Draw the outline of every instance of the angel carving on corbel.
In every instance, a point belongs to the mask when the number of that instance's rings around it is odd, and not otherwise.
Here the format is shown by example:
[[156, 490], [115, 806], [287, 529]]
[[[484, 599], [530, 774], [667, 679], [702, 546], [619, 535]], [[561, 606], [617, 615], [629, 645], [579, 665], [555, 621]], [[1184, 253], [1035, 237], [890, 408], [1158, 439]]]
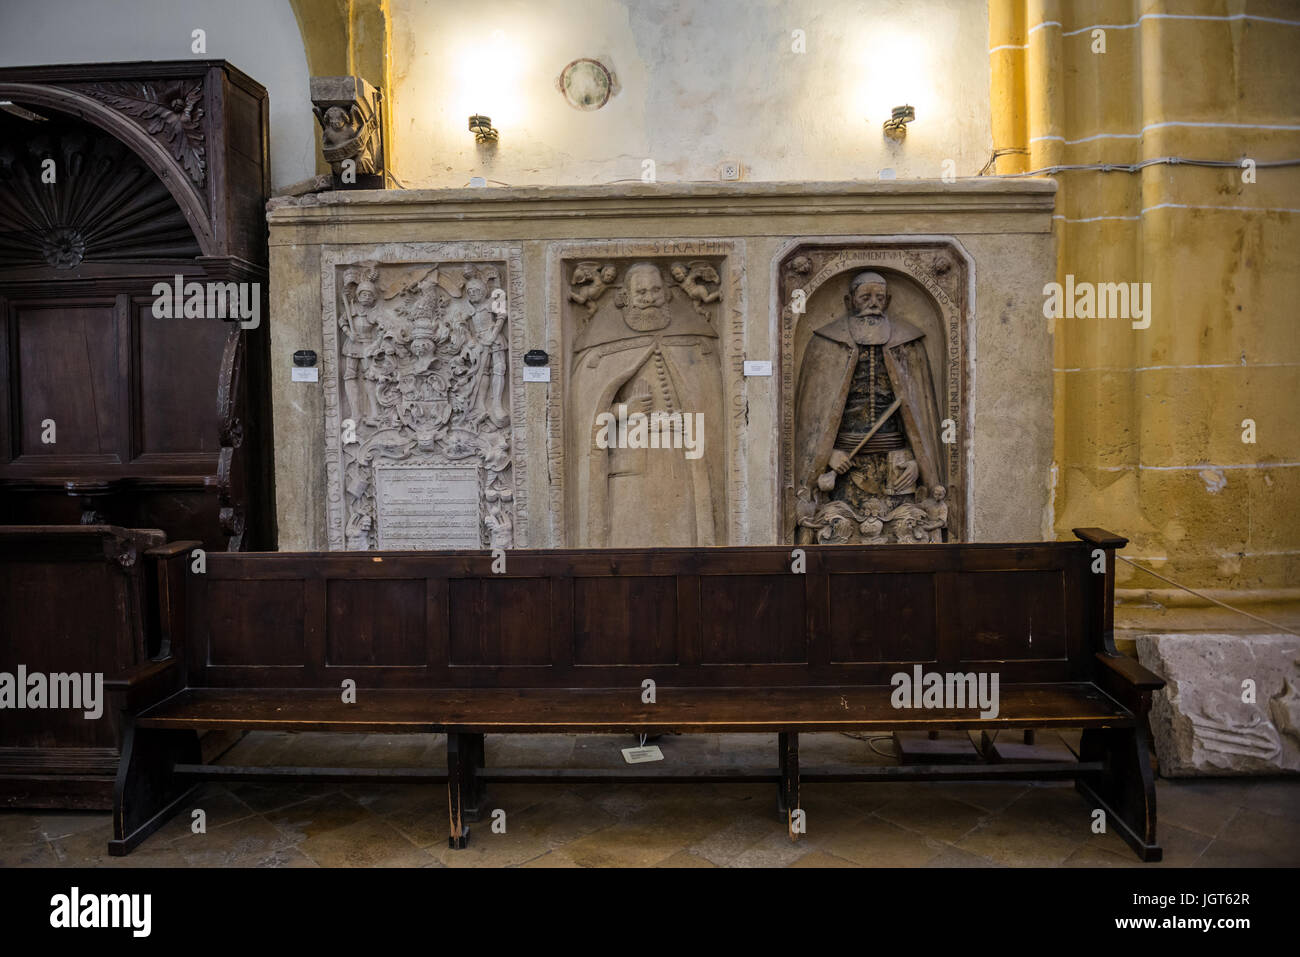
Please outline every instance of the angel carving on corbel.
[[323, 110], [319, 107], [312, 108], [321, 125], [322, 153], [337, 177], [341, 174], [344, 161], [354, 160], [356, 174], [371, 175], [377, 173], [373, 143], [375, 125], [372, 117], [367, 117], [356, 103], [347, 108], [336, 105]]

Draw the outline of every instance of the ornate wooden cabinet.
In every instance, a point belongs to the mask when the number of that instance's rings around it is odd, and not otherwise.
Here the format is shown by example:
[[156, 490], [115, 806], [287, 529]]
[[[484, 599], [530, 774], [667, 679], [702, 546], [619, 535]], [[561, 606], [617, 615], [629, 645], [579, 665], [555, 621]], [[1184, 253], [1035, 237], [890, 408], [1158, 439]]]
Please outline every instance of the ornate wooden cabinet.
[[[265, 201], [269, 192], [266, 89], [224, 61], [192, 61], [0, 68], [0, 525], [25, 527], [7, 536], [0, 567], [9, 585], [0, 591], [0, 672], [113, 672], [148, 657], [148, 624], [134, 611], [141, 582], [135, 556], [140, 542], [200, 540], [210, 552], [275, 548], [267, 326]], [[54, 806], [109, 806], [119, 735], [114, 717], [87, 726], [65, 713], [43, 712], [0, 722], [0, 803]], [[178, 284], [240, 293], [259, 321], [224, 321], [208, 309], [155, 310], [162, 284]], [[69, 526], [107, 526], [119, 547], [99, 546], [97, 537], [68, 537]]]
[[[222, 60], [0, 69], [0, 175], [0, 417], [0, 524], [110, 523], [118, 526], [161, 528], [171, 539], [193, 538], [221, 551], [275, 547], [266, 310], [267, 91]], [[157, 318], [155, 284], [188, 283], [236, 283], [257, 300], [258, 327], [209, 317]]]

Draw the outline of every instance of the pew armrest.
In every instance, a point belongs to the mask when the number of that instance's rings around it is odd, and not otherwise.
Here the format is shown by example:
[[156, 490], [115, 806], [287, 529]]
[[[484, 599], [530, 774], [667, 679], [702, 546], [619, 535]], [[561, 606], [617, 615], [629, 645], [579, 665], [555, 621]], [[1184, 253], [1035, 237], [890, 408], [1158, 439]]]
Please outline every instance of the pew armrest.
[[1097, 671], [1097, 685], [1136, 716], [1143, 717], [1150, 709], [1152, 693], [1165, 686], [1165, 681], [1135, 660], [1123, 655], [1103, 653], [1097, 653], [1095, 657], [1099, 664]]
[[1072, 529], [1075, 536], [1085, 542], [1104, 549], [1114, 548], [1119, 549], [1125, 547], [1128, 543], [1128, 539], [1104, 529], [1093, 527], [1077, 528]]
[[145, 556], [161, 559], [166, 559], [181, 555], [188, 554], [191, 550], [202, 547], [202, 542], [195, 540], [184, 540], [151, 547], [144, 551]]
[[169, 656], [156, 660], [144, 661], [111, 678], [105, 680], [105, 689], [111, 693], [121, 695], [121, 709], [128, 713], [135, 713], [170, 696], [177, 688], [181, 676], [180, 663], [176, 657]]
[[1095, 657], [1104, 667], [1118, 676], [1137, 689], [1143, 691], [1155, 691], [1165, 687], [1165, 680], [1151, 671], [1134, 659], [1125, 655], [1110, 655], [1099, 652]]
[[132, 667], [123, 672], [105, 680], [105, 688], [114, 692], [131, 692], [146, 686], [169, 673], [178, 663], [176, 658], [169, 657], [157, 660], [148, 660]]

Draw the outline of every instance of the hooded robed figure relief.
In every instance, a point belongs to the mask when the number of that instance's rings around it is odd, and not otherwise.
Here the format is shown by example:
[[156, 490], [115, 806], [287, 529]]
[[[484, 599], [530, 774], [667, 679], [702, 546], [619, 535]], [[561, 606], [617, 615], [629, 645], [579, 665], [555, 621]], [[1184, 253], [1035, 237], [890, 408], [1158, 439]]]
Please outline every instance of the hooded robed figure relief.
[[796, 498], [796, 544], [828, 543], [904, 544], [943, 541], [946, 511], [935, 504], [946, 496], [948, 481], [940, 437], [940, 417], [922, 330], [887, 313], [890, 297], [886, 279], [877, 272], [862, 272], [851, 280], [847, 313], [814, 331], [803, 353], [796, 390], [793, 478]]
[[[711, 323], [667, 282], [658, 264], [644, 260], [629, 266], [614, 296], [603, 296], [588, 321], [584, 315], [574, 342], [568, 399], [568, 420], [572, 467], [570, 471], [570, 536], [574, 547], [699, 546], [725, 544], [723, 385], [718, 335]], [[699, 449], [601, 447], [598, 437], [602, 413], [618, 419], [621, 413], [702, 415], [703, 433], [693, 436]]]

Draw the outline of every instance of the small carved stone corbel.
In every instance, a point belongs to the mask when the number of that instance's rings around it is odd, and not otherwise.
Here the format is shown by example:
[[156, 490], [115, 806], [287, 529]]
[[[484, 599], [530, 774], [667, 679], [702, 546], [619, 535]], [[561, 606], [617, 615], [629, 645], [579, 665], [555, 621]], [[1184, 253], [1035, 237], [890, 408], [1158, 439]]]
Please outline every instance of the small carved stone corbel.
[[382, 107], [382, 94], [361, 77], [355, 76], [311, 77], [310, 88], [313, 110], [321, 127], [321, 142], [323, 155], [332, 168], [334, 189], [385, 188]]

